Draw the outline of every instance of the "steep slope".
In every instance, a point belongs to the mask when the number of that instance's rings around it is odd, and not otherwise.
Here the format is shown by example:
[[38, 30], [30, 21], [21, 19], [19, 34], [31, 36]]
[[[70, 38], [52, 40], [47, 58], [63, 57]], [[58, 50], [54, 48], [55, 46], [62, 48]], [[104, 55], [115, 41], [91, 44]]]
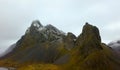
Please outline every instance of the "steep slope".
[[0, 62], [2, 66], [3, 65], [7, 65], [5, 66], [14, 65], [12, 66], [17, 65], [19, 65], [19, 63], [30, 63], [28, 62], [33, 63], [31, 62], [36, 63], [52, 63], [57, 59], [62, 56], [66, 53], [69, 52], [68, 47], [70, 46], [65, 46], [64, 44], [64, 40], [62, 39], [66, 38], [66, 37], [65, 33], [59, 30], [55, 27], [51, 25], [48, 25], [44, 26], [37, 20], [35, 21], [33, 21], [33, 22], [29, 28], [27, 30], [25, 34], [26, 35], [23, 35], [21, 39], [17, 42], [15, 48], [13, 48], [13, 51], [12, 51], [3, 57], [1, 58], [4, 59]]
[[[119, 70], [120, 68], [120, 59], [115, 55], [113, 54], [115, 54], [112, 49], [111, 49], [106, 45], [103, 43], [101, 43], [101, 39], [98, 28], [87, 23], [86, 23], [83, 28], [82, 32], [75, 42], [74, 44], [75, 44], [73, 49], [71, 49], [71, 51], [62, 57], [61, 56], [58, 60], [57, 59], [55, 63], [60, 65], [58, 65], [53, 67], [50, 67], [51, 70], [55, 67], [56, 68], [58, 68], [55, 70]], [[43, 70], [46, 68], [46, 66], [44, 65], [41, 66], [44, 68], [38, 67], [38, 66], [42, 64], [34, 64], [36, 65], [31, 65], [31, 67], [27, 67], [30, 69], [35, 68], [32, 70], [35, 70], [37, 68]], [[68, 44], [66, 45], [71, 44], [72, 40], [75, 39], [74, 34], [73, 36], [70, 32], [66, 38], [67, 39], [67, 38], [69, 39], [74, 38], [71, 40], [67, 40], [68, 42], [67, 42]], [[71, 38], [68, 38], [69, 36]], [[50, 69], [45, 69], [48, 70]], [[48, 65], [47, 68], [48, 67], [49, 67]]]
[[76, 42], [76, 46], [80, 46], [79, 47], [80, 52], [79, 50], [81, 56], [82, 55], [85, 57], [95, 51], [96, 51], [104, 49], [101, 47], [101, 38], [100, 37], [98, 28], [87, 23], [86, 24], [85, 26], [84, 26], [81, 34], [78, 38]]
[[91, 25], [87, 23], [84, 26], [81, 34], [77, 37], [73, 34], [69, 32], [67, 35], [63, 32], [59, 30], [55, 27], [51, 25], [44, 26], [38, 21], [33, 21], [33, 22], [26, 32], [22, 37], [16, 44], [15, 48], [12, 49], [12, 51], [0, 59], [0, 66], [5, 67], [5, 66], [16, 67], [17, 69], [17, 66], [19, 70], [56, 70], [119, 70], [120, 68], [120, 59], [118, 55], [114, 55], [117, 53], [115, 52], [105, 44], [101, 42], [101, 38], [100, 36], [99, 29], [95, 26]]
[[118, 70], [120, 69], [119, 65], [120, 67], [119, 59], [117, 59], [117, 58], [113, 53], [113, 51], [106, 45], [102, 43], [101, 42], [101, 37], [100, 37], [98, 28], [87, 23], [86, 23], [83, 28], [82, 32], [78, 38], [77, 37], [76, 43], [76, 47], [72, 50], [71, 55], [71, 56], [68, 63], [63, 66], [65, 69], [66, 70]]

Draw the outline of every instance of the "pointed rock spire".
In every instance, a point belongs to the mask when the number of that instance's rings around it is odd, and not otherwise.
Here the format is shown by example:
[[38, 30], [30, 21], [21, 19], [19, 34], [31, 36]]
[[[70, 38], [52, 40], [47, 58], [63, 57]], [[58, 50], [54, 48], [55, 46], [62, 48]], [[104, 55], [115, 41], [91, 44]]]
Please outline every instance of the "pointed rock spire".
[[101, 38], [99, 33], [99, 29], [95, 26], [91, 25], [87, 23], [84, 25], [84, 26], [81, 34], [76, 41], [76, 46], [79, 46], [80, 50], [79, 48], [81, 54], [83, 54], [84, 56], [88, 56], [87, 55], [95, 50], [99, 50], [102, 49], [101, 44]]
[[99, 30], [96, 26], [90, 25], [87, 21], [83, 28], [82, 33], [84, 36], [90, 36], [90, 35], [95, 38], [95, 39], [100, 41], [101, 43], [101, 39], [100, 35]]
[[96, 26], [91, 25], [87, 23], [86, 23], [83, 28], [81, 35], [79, 36], [77, 40], [77, 44], [79, 44], [84, 40], [86, 40], [89, 41], [87, 40], [92, 41], [96, 41], [100, 43], [101, 43], [101, 39], [100, 35], [99, 30]]

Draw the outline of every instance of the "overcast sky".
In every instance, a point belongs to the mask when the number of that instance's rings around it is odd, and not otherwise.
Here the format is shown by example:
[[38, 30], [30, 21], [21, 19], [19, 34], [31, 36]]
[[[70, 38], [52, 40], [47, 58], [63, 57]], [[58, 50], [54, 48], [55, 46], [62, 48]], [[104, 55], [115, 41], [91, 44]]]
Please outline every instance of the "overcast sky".
[[77, 36], [81, 33], [82, 27], [85, 23], [85, 22], [89, 22], [89, 23], [98, 27], [99, 27], [102, 39], [103, 42], [108, 43], [111, 41], [115, 40], [120, 39], [120, 0], [0, 0], [0, 50], [1, 52], [12, 44], [19, 40], [21, 36], [25, 34], [26, 29], [30, 26], [32, 21], [38, 19], [44, 25], [51, 24], [55, 26], [61, 30], [65, 32], [71, 32], [75, 34]]

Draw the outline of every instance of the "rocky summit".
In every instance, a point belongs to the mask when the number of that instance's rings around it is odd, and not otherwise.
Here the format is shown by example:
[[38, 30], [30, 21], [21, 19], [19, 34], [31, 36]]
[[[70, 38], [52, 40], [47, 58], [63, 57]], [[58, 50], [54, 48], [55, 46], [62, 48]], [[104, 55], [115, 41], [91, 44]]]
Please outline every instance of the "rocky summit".
[[[53, 62], [58, 58], [63, 55], [64, 55], [65, 52], [67, 52], [67, 50], [64, 46], [64, 44], [63, 39], [66, 38], [65, 33], [60, 30], [59, 30], [55, 27], [51, 25], [49, 25], [43, 26], [38, 20], [34, 20], [36, 21], [33, 21], [30, 27], [26, 30], [25, 35], [22, 36], [20, 40], [16, 43], [16, 47], [15, 48], [14, 47], [12, 51], [3, 57], [6, 60], [11, 62], [12, 61], [16, 62], [17, 63], [24, 63], [29, 61], [32, 62], [44, 62], [49, 63]], [[8, 58], [9, 56], [9, 60]]]
[[72, 51], [70, 55], [71, 56], [68, 62], [67, 64], [66, 62], [66, 65], [65, 70], [69, 69], [70, 70], [119, 70], [120, 66], [119, 68], [120, 65], [119, 58], [120, 60], [119, 56], [115, 55], [115, 53], [105, 44], [101, 42], [101, 38], [100, 36], [99, 29], [95, 26], [91, 25], [87, 23], [83, 26], [83, 28], [82, 32], [78, 37], [76, 41], [75, 46], [75, 47]]
[[[93, 52], [93, 50], [100, 50], [101, 49], [102, 51], [101, 43], [101, 39], [98, 28], [95, 26], [91, 25], [87, 23], [86, 23], [83, 28], [82, 33], [81, 32], [80, 37], [79, 35], [76, 41], [76, 46], [81, 46], [79, 47], [81, 55], [87, 56], [89, 53]], [[85, 52], [85, 53], [84, 54], [84, 52]]]
[[50, 41], [52, 41], [62, 39], [62, 37], [66, 34], [52, 25], [51, 24], [44, 26], [37, 20], [35, 21], [33, 21], [30, 27], [27, 29], [26, 34], [26, 35], [29, 34], [34, 37], [36, 37], [36, 39], [43, 41], [43, 42], [47, 40]]
[[41, 24], [38, 20], [36, 20], [32, 22], [31, 26], [27, 29], [25, 33], [21, 38], [21, 39], [16, 42], [12, 48], [7, 49], [10, 51], [0, 57], [0, 66], [3, 67], [10, 67], [14, 68], [18, 70], [119, 70], [120, 68], [120, 56], [116, 55], [115, 56], [116, 52], [112, 51], [114, 50], [112, 49], [105, 44], [101, 42], [101, 39], [99, 29], [95, 26], [92, 25], [88, 23], [86, 23], [83, 27], [82, 33], [77, 37], [72, 33], [71, 32], [65, 33], [57, 28], [50, 24], [45, 26]]

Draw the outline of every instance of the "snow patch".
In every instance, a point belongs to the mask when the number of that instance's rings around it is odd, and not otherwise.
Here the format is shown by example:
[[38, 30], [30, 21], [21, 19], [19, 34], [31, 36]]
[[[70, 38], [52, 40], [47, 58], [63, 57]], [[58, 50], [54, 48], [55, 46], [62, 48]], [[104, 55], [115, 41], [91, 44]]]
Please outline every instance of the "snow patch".
[[34, 23], [33, 26], [37, 27], [41, 27], [40, 26], [38, 23]]
[[66, 34], [62, 31], [53, 26], [54, 25], [49, 24], [45, 26], [41, 25], [39, 21], [33, 21], [32, 25], [30, 25], [32, 26], [28, 28], [26, 32], [26, 33], [30, 33], [31, 31], [35, 31], [30, 29], [34, 29], [37, 30], [38, 33], [41, 34], [47, 39], [51, 36], [51, 37], [55, 37], [53, 38], [57, 40], [60, 39], [61, 39], [63, 35], [64, 35]]
[[32, 26], [39, 28], [39, 27], [43, 27], [43, 25], [37, 20], [36, 20], [32, 22]]
[[44, 29], [45, 28], [40, 27], [42, 28], [38, 28], [38, 31], [40, 31]]
[[35, 22], [34, 24], [33, 22], [33, 26], [34, 26], [39, 28], [40, 27], [39, 23]]

